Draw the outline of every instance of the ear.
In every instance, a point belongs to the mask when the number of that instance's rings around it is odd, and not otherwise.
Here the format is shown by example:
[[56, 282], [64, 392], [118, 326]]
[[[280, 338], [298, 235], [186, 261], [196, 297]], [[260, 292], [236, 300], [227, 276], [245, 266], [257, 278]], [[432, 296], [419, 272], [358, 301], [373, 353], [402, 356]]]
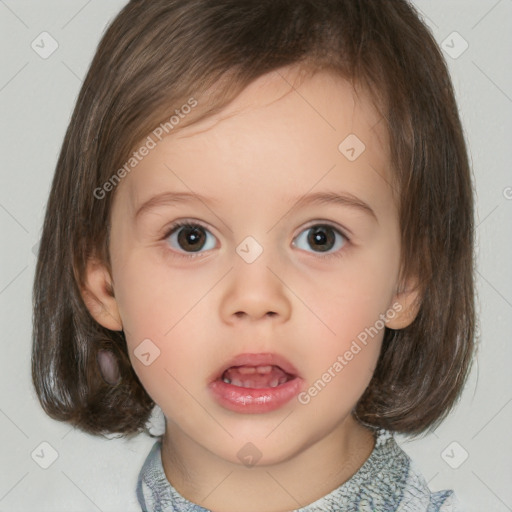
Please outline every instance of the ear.
[[[404, 284], [395, 294], [389, 308], [390, 313], [386, 321], [386, 326], [391, 329], [398, 330], [402, 329], [410, 325], [416, 317], [419, 311], [421, 303], [421, 298], [417, 279], [409, 279]], [[395, 312], [394, 316], [391, 312]]]
[[90, 259], [87, 264], [85, 280], [85, 284], [81, 291], [82, 297], [88, 310], [92, 316], [99, 324], [108, 329], [116, 331], [120, 331], [123, 329], [118, 307], [114, 294], [111, 277], [104, 264], [96, 259]]

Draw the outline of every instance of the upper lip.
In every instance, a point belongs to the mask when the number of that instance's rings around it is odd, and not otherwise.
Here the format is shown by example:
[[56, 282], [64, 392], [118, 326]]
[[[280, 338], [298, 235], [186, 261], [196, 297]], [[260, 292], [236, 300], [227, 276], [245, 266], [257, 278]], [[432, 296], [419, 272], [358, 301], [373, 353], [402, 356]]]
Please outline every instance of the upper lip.
[[227, 369], [238, 366], [264, 366], [271, 365], [278, 366], [285, 372], [294, 377], [298, 377], [298, 371], [285, 357], [274, 353], [244, 353], [234, 356], [231, 360], [224, 364], [213, 375], [211, 381], [215, 381], [222, 378], [222, 376]]

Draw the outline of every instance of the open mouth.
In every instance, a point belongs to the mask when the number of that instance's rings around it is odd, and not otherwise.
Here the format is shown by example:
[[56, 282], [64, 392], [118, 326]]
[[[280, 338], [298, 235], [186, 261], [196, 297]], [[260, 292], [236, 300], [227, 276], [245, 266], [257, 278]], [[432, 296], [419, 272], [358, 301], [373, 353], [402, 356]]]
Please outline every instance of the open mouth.
[[266, 365], [254, 366], [242, 365], [240, 366], [233, 366], [229, 368], [222, 374], [221, 379], [224, 383], [244, 388], [262, 389], [263, 388], [274, 388], [283, 384], [295, 378], [295, 376], [286, 372], [279, 365]]
[[265, 413], [278, 409], [283, 406], [299, 393], [304, 385], [304, 381], [299, 375], [296, 369], [284, 358], [278, 355], [265, 353], [267, 354], [242, 354], [234, 358], [215, 373], [210, 380], [209, 388], [214, 398], [222, 407], [238, 413]]

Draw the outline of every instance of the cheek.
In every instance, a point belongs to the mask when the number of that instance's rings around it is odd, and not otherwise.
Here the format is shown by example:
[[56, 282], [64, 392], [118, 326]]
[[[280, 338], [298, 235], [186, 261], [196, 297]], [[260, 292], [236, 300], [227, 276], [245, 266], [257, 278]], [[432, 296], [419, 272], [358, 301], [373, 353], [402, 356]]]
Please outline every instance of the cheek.
[[116, 298], [124, 327], [131, 332], [134, 338], [147, 337], [165, 340], [171, 332], [205, 294], [211, 286], [207, 278], [199, 272], [181, 272], [175, 269], [169, 269], [159, 258], [152, 257], [143, 251], [138, 252], [134, 251], [119, 267], [118, 273], [115, 277], [119, 285], [116, 289]]
[[337, 421], [341, 417], [346, 417], [353, 409], [366, 389], [372, 378], [380, 349], [382, 337], [378, 336], [372, 340], [372, 346], [364, 346], [357, 342], [350, 345], [349, 349], [340, 353], [333, 353], [329, 359], [329, 364], [323, 366], [313, 379], [309, 380], [307, 387], [298, 397], [299, 403], [308, 407], [308, 414], [312, 417], [323, 417], [327, 425]]
[[387, 249], [381, 246], [379, 251], [369, 252], [356, 259], [347, 259], [345, 263], [340, 264], [338, 272], [325, 274], [316, 273], [315, 278], [304, 282], [302, 293], [309, 310], [302, 313], [309, 320], [302, 322], [304, 335], [300, 338], [305, 343], [304, 350], [308, 357], [312, 371], [308, 376], [308, 382], [322, 390], [323, 399], [317, 401], [317, 406], [329, 398], [337, 401], [338, 396], [343, 397], [341, 405], [351, 402], [355, 403], [366, 388], [371, 379], [379, 357], [384, 330], [384, 319], [393, 312], [391, 305], [398, 266], [398, 252], [392, 247]]
[[366, 389], [374, 373], [380, 353], [384, 331], [384, 323], [382, 316], [386, 314], [390, 296], [390, 286], [384, 277], [377, 283], [374, 275], [369, 277], [367, 272], [340, 274], [341, 284], [330, 279], [311, 290], [308, 306], [319, 317], [318, 321], [308, 312], [303, 313], [309, 316], [309, 321], [304, 321], [301, 340], [304, 344], [303, 351], [308, 361], [307, 387], [300, 403], [309, 404], [311, 415], [329, 416], [333, 420], [350, 412]]
[[[190, 388], [190, 368], [195, 368], [205, 373], [198, 358], [198, 354], [204, 354], [206, 347], [200, 343], [206, 335], [204, 321], [208, 312], [206, 294], [217, 278], [200, 272], [193, 273], [171, 270], [160, 262], [151, 263], [141, 250], [139, 254], [135, 251], [119, 265], [115, 279], [117, 283], [115, 293], [126, 337], [129, 355], [133, 367], [143, 386], [154, 401], [160, 405], [168, 404], [170, 396], [176, 404], [190, 399], [183, 387]], [[202, 360], [209, 360], [207, 355]]]
[[[398, 270], [398, 254], [391, 250], [388, 258], [383, 250], [373, 253], [362, 254], [357, 258], [347, 258], [346, 263], [342, 261], [336, 271], [325, 273], [316, 272], [307, 279], [302, 278], [301, 297], [312, 314], [318, 318], [317, 329], [323, 329], [324, 337], [339, 346], [356, 337], [366, 328], [373, 327], [381, 315], [385, 315], [390, 308], [394, 294], [396, 277]], [[301, 276], [297, 276], [297, 280], [301, 280]], [[379, 254], [378, 258], [373, 254]]]

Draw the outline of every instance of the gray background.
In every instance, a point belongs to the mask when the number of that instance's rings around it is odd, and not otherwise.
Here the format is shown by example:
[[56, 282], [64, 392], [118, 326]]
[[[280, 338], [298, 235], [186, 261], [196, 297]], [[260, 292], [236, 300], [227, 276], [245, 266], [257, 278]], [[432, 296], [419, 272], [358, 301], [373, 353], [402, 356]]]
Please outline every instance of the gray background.
[[[131, 441], [95, 438], [46, 417], [36, 399], [30, 380], [31, 319], [31, 291], [37, 246], [49, 188], [62, 140], [82, 81], [104, 28], [126, 2], [121, 0], [47, 0], [43, 2], [23, 0], [0, 0], [0, 35], [2, 47], [0, 86], [1, 131], [0, 202], [1, 249], [0, 284], [1, 360], [0, 385], [0, 512], [13, 511], [124, 511], [139, 511], [134, 490], [138, 472], [154, 440], [141, 436]], [[445, 54], [455, 86], [474, 168], [478, 215], [478, 284], [481, 342], [477, 360], [459, 406], [433, 434], [411, 442], [399, 436], [400, 445], [413, 457], [433, 490], [454, 488], [468, 511], [506, 512], [512, 510], [512, 447], [511, 424], [512, 410], [511, 333], [512, 325], [511, 218], [512, 206], [511, 142], [512, 81], [511, 65], [512, 45], [512, 0], [484, 0], [474, 1], [415, 0]], [[34, 40], [39, 53], [51, 49], [51, 40], [39, 34], [46, 31], [58, 44], [58, 49], [44, 60], [31, 46]]]

